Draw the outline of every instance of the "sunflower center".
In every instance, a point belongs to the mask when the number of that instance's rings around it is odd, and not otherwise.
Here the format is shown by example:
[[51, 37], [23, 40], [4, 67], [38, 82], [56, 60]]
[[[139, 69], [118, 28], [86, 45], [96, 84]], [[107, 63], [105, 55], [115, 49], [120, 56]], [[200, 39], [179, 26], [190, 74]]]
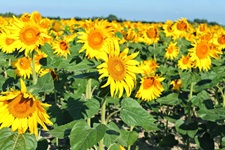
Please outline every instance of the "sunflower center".
[[151, 87], [154, 83], [154, 78], [152, 77], [146, 77], [148, 78], [144, 79], [143, 86], [144, 89], [147, 89]]
[[19, 118], [25, 118], [31, 116], [32, 114], [35, 110], [35, 104], [33, 100], [28, 98], [24, 98], [22, 94], [19, 94], [18, 96], [8, 102], [8, 107], [9, 113], [13, 115], [14, 117]]
[[89, 46], [93, 48], [93, 49], [97, 49], [101, 48], [104, 41], [104, 39], [102, 33], [96, 30], [94, 30], [90, 32], [88, 36], [88, 42]]
[[121, 58], [115, 57], [111, 57], [110, 59], [109, 57], [108, 64], [108, 71], [110, 75], [111, 75], [114, 80], [119, 81], [123, 80], [126, 74], [126, 66], [124, 62]]
[[156, 38], [157, 36], [157, 29], [155, 28], [152, 28], [148, 29], [146, 33], [148, 38]]
[[171, 54], [173, 53], [173, 47], [170, 46], [167, 50], [168, 53]]
[[40, 33], [38, 29], [34, 27], [27, 27], [23, 28], [20, 32], [20, 40], [27, 45], [31, 45], [36, 43], [40, 36]]
[[225, 35], [223, 35], [218, 38], [218, 43], [221, 44], [225, 44]]
[[207, 57], [208, 55], [208, 53], [209, 49], [207, 44], [203, 43], [199, 43], [196, 48], [196, 55], [197, 55], [199, 59], [203, 59]]
[[183, 65], [184, 64], [188, 64], [189, 60], [187, 57], [184, 57], [182, 60]]
[[67, 43], [62, 41], [61, 43], [60, 41], [60, 49], [63, 50], [67, 50], [68, 48], [68, 44]]
[[6, 44], [7, 45], [11, 45], [15, 40], [10, 38], [6, 38], [5, 42]]
[[24, 57], [19, 60], [19, 64], [20, 68], [24, 69], [25, 70], [29, 68], [30, 67], [30, 63], [28, 59], [25, 57]]
[[187, 25], [184, 21], [180, 21], [182, 22], [177, 23], [177, 29], [182, 31], [186, 31], [187, 29]]

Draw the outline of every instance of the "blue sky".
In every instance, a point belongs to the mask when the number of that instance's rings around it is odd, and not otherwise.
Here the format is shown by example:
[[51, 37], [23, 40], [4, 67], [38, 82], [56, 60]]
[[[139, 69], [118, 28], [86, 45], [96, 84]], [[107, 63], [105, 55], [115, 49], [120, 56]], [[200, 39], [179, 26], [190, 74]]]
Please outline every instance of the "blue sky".
[[2, 0], [0, 3], [0, 13], [11, 12], [17, 14], [21, 14], [25, 12], [30, 13], [35, 10], [40, 12], [42, 16], [55, 17], [59, 16], [60, 18], [67, 17], [65, 18], [78, 17], [84, 18], [93, 17], [106, 17], [110, 14], [116, 15], [118, 18], [130, 20], [135, 21], [161, 21], [172, 20], [174, 21], [184, 17], [192, 21], [197, 18], [200, 19], [205, 19], [209, 21], [214, 21], [221, 24], [225, 24], [225, 0], [109, 0], [69, 0], [8, 0]]

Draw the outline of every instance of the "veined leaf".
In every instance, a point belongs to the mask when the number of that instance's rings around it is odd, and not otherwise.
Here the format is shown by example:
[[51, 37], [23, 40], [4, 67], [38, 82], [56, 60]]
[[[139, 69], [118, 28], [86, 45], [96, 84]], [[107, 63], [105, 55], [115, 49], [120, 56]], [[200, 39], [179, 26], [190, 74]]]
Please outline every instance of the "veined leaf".
[[1, 134], [0, 143], [0, 149], [3, 150], [35, 150], [37, 146], [37, 143], [35, 135], [32, 135], [28, 133], [20, 134], [19, 134], [16, 132], [11, 132], [10, 128], [4, 128], [0, 130], [0, 136]]
[[155, 120], [146, 110], [142, 108], [138, 102], [130, 98], [126, 98], [122, 100], [122, 107], [120, 112], [121, 116], [121, 119], [127, 124], [131, 126], [141, 126], [146, 129], [149, 130], [155, 130], [157, 129], [157, 125], [153, 122], [155, 122]]

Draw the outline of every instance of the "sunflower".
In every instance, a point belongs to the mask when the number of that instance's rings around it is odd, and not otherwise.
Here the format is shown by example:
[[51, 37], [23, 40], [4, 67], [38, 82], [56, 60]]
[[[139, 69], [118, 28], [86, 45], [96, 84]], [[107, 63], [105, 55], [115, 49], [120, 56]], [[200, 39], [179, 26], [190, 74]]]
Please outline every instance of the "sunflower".
[[175, 45], [178, 43], [174, 42], [174, 44], [172, 41], [166, 49], [165, 58], [173, 60], [174, 59], [178, 56], [179, 50], [177, 46]]
[[182, 55], [182, 56], [178, 61], [178, 67], [183, 70], [186, 70], [191, 69], [192, 65], [192, 61], [191, 61], [189, 56], [186, 56]]
[[8, 26], [10, 33], [8, 36], [10, 39], [14, 39], [14, 43], [17, 48], [18, 48], [19, 52], [20, 52], [24, 51], [25, 55], [26, 56], [34, 50], [38, 48], [39, 46], [44, 44], [45, 37], [46, 38], [52, 38], [48, 35], [47, 34], [47, 30], [42, 29], [39, 25], [32, 20], [28, 21], [29, 22], [24, 22], [14, 17], [11, 26]]
[[78, 37], [78, 43], [84, 43], [83, 47], [81, 48], [79, 52], [82, 52], [86, 50], [86, 57], [87, 55], [89, 59], [94, 57], [98, 59], [107, 49], [108, 44], [109, 40], [112, 36], [112, 31], [108, 24], [106, 23], [102, 20], [103, 21], [98, 21], [94, 24], [90, 23], [89, 27], [84, 30], [86, 31], [79, 32], [77, 33]]
[[200, 42], [193, 43], [193, 45], [194, 47], [189, 50], [190, 54], [190, 59], [193, 63], [193, 67], [195, 68], [199, 68], [200, 72], [202, 70], [208, 71], [210, 68], [211, 64], [211, 60], [210, 56], [213, 56], [214, 54], [214, 52], [210, 48], [210, 44], [208, 42], [204, 41], [198, 41]]
[[109, 53], [103, 53], [106, 55], [101, 55], [101, 59], [105, 62], [97, 66], [98, 71], [100, 75], [99, 79], [106, 77], [107, 78], [107, 82], [102, 86], [101, 87], [103, 88], [109, 85], [110, 85], [110, 92], [111, 96], [115, 96], [119, 91], [119, 97], [118, 95], [119, 99], [123, 94], [124, 89], [125, 89], [127, 96], [128, 97], [129, 97], [134, 86], [136, 79], [136, 73], [140, 72], [138, 67], [136, 65], [140, 64], [139, 63], [139, 62], [133, 59], [138, 55], [138, 52], [132, 54], [128, 56], [129, 51], [127, 47], [123, 52], [120, 53], [120, 48], [118, 42], [119, 41], [114, 40], [111, 45]]
[[155, 76], [145, 76], [141, 78], [141, 82], [140, 82], [141, 84], [139, 89], [136, 94], [136, 97], [142, 100], [146, 101], [150, 101], [154, 99], [155, 99], [161, 95], [164, 90], [163, 85], [162, 87], [161, 82], [166, 78], [160, 77], [157, 75], [153, 75]]
[[176, 20], [172, 27], [172, 30], [173, 28], [175, 34], [174, 35], [175, 39], [180, 38], [186, 36], [190, 28], [190, 26], [186, 18], [182, 18], [177, 20]]
[[16, 49], [14, 41], [16, 40], [13, 39], [8, 37], [8, 34], [5, 32], [4, 32], [0, 34], [0, 47], [1, 51], [7, 53], [11, 53], [15, 51]]
[[55, 40], [52, 44], [52, 49], [53, 49], [55, 54], [60, 56], [61, 57], [65, 57], [66, 59], [69, 54], [70, 56], [70, 52], [69, 48], [70, 48], [69, 42], [70, 38], [63, 38], [65, 39]]
[[160, 26], [157, 24], [152, 24], [144, 28], [141, 32], [142, 36], [141, 35], [142, 39], [142, 43], [143, 42], [150, 45], [151, 44], [156, 43], [158, 42], [160, 38], [159, 33], [160, 32], [158, 28]]
[[181, 79], [176, 79], [172, 81], [171, 80], [170, 85], [172, 85], [172, 90], [180, 91], [181, 85], [182, 87], [182, 83]]
[[44, 130], [48, 130], [45, 124], [52, 125], [52, 123], [49, 119], [49, 117], [46, 111], [43, 107], [50, 107], [50, 105], [41, 102], [37, 99], [31, 94], [27, 92], [26, 86], [23, 80], [21, 78], [20, 80], [21, 90], [13, 90], [12, 88], [10, 92], [1, 92], [0, 101], [0, 115], [1, 113], [0, 122], [0, 128], [9, 127], [11, 126], [12, 131], [14, 131], [18, 130], [20, 134], [24, 133], [29, 129], [30, 133], [35, 135], [38, 136], [38, 123], [42, 126]]
[[171, 35], [171, 38], [174, 34], [174, 29], [172, 28], [173, 22], [172, 20], [168, 20], [163, 24], [162, 29], [163, 27], [163, 32], [165, 33], [166, 37], [170, 37]]
[[150, 60], [146, 60], [140, 64], [140, 69], [144, 71], [142, 73], [145, 75], [150, 75], [155, 73], [157, 67], [158, 69], [159, 66], [156, 61], [157, 60], [148, 59]]
[[18, 76], [22, 77], [27, 78], [29, 79], [31, 74], [32, 74], [31, 61], [32, 61], [31, 58], [27, 57], [24, 57], [17, 59], [13, 62], [12, 61], [12, 66], [17, 69], [15, 71]]

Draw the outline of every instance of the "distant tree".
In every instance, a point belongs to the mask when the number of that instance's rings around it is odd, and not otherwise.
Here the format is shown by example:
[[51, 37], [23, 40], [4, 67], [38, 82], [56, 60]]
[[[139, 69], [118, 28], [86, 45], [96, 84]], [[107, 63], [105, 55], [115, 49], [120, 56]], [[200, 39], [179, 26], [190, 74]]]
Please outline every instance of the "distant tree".
[[207, 23], [209, 22], [205, 19], [194, 19], [195, 24], [196, 23], [200, 23], [198, 24], [203, 23]]
[[118, 20], [117, 16], [116, 16], [112, 14], [110, 14], [106, 19], [110, 21], [117, 20]]

